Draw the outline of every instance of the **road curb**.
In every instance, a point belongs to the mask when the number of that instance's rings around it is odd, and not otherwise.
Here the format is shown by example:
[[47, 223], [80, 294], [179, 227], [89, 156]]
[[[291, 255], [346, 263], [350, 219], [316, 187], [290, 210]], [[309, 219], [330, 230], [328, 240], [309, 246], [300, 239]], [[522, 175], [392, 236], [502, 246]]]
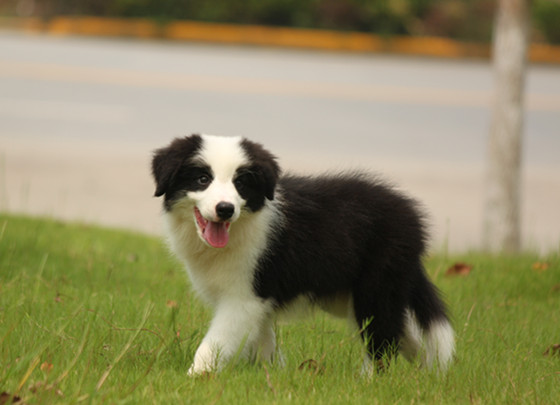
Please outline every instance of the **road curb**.
[[[313, 29], [300, 29], [251, 25], [242, 25], [185, 21], [174, 21], [160, 24], [148, 19], [130, 19], [95, 17], [66, 17], [58, 16], [50, 19], [5, 17], [0, 18], [0, 28], [17, 30], [34, 33], [46, 33], [54, 35], [79, 35], [146, 38], [159, 38], [172, 40], [282, 47], [336, 51], [392, 53], [397, 54], [447, 58], [488, 58], [490, 54], [490, 45], [484, 44], [463, 42], [441, 37], [396, 37], [386, 38], [376, 35], [357, 32], [347, 32]], [[531, 62], [560, 64], [560, 46], [534, 43], [530, 45], [529, 58]]]

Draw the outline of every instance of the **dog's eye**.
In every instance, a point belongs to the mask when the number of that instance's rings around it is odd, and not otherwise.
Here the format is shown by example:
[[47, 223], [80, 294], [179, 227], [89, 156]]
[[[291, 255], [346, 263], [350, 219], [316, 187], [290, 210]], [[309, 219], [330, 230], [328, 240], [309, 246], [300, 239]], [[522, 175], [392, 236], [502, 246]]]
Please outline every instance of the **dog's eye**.
[[208, 185], [210, 182], [210, 177], [207, 175], [200, 175], [197, 180], [198, 184], [201, 185]]
[[235, 187], [239, 190], [244, 188], [248, 184], [249, 180], [249, 175], [245, 174], [243, 174], [235, 179], [234, 182]]

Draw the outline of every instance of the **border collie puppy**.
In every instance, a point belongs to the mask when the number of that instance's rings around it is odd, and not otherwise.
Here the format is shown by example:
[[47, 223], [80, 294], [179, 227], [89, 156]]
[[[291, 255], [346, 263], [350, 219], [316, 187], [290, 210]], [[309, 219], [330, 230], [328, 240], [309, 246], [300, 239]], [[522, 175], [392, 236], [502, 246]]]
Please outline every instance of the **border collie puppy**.
[[213, 308], [214, 316], [207, 333], [196, 352], [188, 374], [193, 375], [220, 369], [225, 363], [238, 355], [250, 359], [272, 361], [276, 351], [274, 324], [277, 316], [303, 303], [351, 320], [363, 338], [367, 353], [365, 365], [367, 373], [385, 356], [401, 352], [409, 361], [419, 356], [425, 365], [445, 370], [454, 353], [454, 334], [436, 287], [428, 279], [421, 260], [425, 247], [426, 232], [415, 202], [374, 179], [356, 173], [310, 177], [281, 175], [275, 157], [259, 144], [240, 137], [224, 137], [205, 135], [192, 135], [173, 140], [170, 145], [155, 152], [152, 163], [152, 170], [156, 185], [155, 196], [163, 196], [164, 218], [170, 247], [185, 265], [195, 291]]

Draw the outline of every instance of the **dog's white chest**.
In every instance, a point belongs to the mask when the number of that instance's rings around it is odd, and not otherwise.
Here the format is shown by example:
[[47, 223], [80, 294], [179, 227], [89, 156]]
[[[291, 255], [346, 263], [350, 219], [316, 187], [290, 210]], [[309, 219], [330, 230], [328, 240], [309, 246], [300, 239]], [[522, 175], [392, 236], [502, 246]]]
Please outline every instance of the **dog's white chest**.
[[193, 222], [169, 213], [165, 215], [167, 232], [170, 248], [184, 263], [194, 288], [201, 297], [210, 304], [215, 304], [224, 297], [233, 297], [246, 298], [254, 296], [253, 289], [254, 272], [259, 258], [264, 248], [264, 237], [257, 243], [253, 240], [247, 240], [250, 235], [255, 236], [254, 232], [249, 232], [245, 229], [252, 224], [237, 223], [233, 225], [231, 240], [227, 247], [220, 249], [208, 247], [200, 240]]

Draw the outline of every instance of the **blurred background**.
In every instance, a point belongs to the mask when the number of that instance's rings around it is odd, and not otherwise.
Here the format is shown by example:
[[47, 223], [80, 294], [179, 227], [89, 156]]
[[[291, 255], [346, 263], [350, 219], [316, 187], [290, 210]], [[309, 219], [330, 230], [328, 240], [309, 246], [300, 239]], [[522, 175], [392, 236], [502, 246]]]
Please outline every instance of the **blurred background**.
[[[387, 36], [398, 35], [422, 36], [426, 35], [447, 37], [470, 41], [490, 41], [496, 6], [495, 0], [279, 0], [68, 0], [0, 0], [0, 11], [3, 15], [27, 17], [36, 16], [48, 19], [60, 15], [84, 15], [114, 17], [145, 17], [162, 23], [173, 20], [184, 20], [313, 28], [369, 32]], [[533, 0], [531, 12], [533, 21], [532, 34], [533, 40], [560, 44], [560, 3], [556, 0]]]
[[[363, 169], [381, 175], [422, 202], [433, 232], [432, 250], [462, 251], [481, 248], [486, 161], [494, 78], [489, 54], [497, 4], [489, 0], [263, 0], [259, 1], [195, 0], [32, 0], [0, 1], [0, 210], [115, 226], [160, 234], [160, 202], [152, 197], [154, 189], [150, 173], [151, 152], [176, 137], [196, 132], [245, 136], [261, 143], [277, 155], [284, 170], [309, 173], [326, 170]], [[529, 63], [526, 71], [522, 157], [521, 219], [523, 248], [540, 251], [558, 250], [560, 234], [560, 64]], [[297, 48], [247, 45], [255, 41], [233, 40], [227, 45], [207, 39], [184, 41], [166, 39], [165, 28], [175, 21], [227, 23], [232, 37], [244, 24], [283, 28], [279, 35], [287, 36], [318, 29], [333, 35], [359, 33], [383, 44], [380, 51], [345, 52], [313, 49], [309, 44]], [[549, 56], [560, 50], [560, 0], [534, 0], [530, 10], [530, 37], [532, 44], [544, 44]], [[389, 45], [403, 38], [424, 38], [425, 55], [431, 55], [439, 39], [452, 40], [477, 57], [466, 58], [453, 52], [438, 58], [400, 53]], [[99, 35], [84, 35], [84, 17], [98, 17]], [[127, 22], [149, 22], [151, 29], [138, 31], [114, 28]], [[61, 16], [75, 22], [75, 28], [58, 29]], [[103, 21], [113, 24], [108, 36]], [[203, 25], [210, 32], [223, 26]]]

